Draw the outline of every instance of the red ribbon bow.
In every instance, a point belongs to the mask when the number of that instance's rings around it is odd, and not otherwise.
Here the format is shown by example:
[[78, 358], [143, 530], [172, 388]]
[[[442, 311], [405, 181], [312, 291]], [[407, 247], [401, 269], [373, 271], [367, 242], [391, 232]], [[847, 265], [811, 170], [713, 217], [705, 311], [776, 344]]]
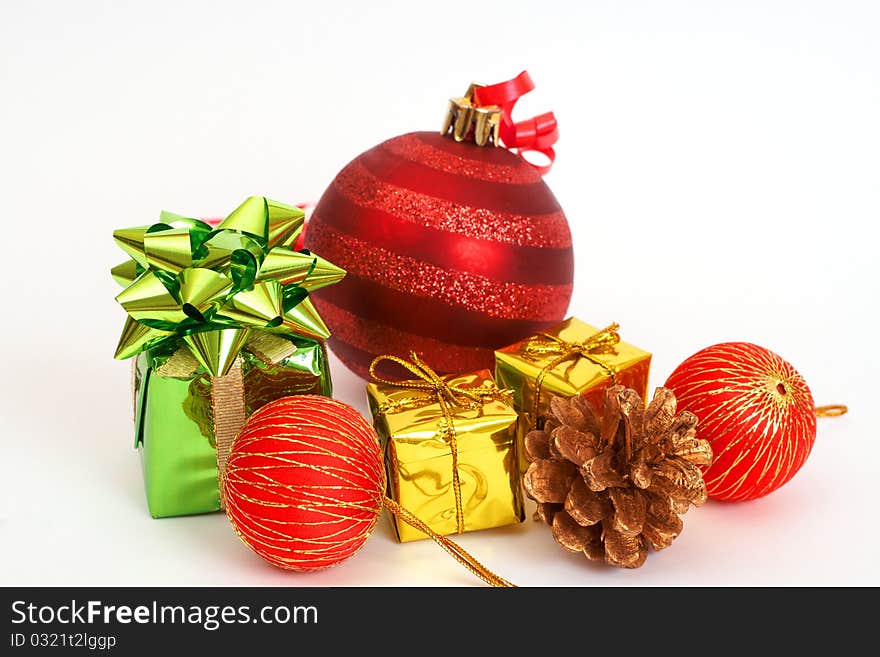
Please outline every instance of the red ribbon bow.
[[559, 136], [557, 122], [552, 111], [515, 123], [511, 116], [514, 105], [519, 98], [533, 89], [535, 85], [526, 70], [513, 79], [492, 85], [475, 88], [473, 94], [474, 104], [479, 107], [494, 105], [500, 107], [502, 111], [500, 130], [500, 137], [506, 147], [517, 152], [525, 160], [522, 153], [530, 151], [541, 153], [549, 159], [549, 164], [539, 165], [527, 161], [542, 175], [546, 174], [552, 166], [555, 156], [553, 147]]

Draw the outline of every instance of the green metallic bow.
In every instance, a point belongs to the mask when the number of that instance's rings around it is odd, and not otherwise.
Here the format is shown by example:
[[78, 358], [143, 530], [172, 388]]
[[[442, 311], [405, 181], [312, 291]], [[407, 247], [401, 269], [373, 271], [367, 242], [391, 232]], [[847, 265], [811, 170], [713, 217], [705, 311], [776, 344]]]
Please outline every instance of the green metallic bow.
[[198, 220], [162, 211], [159, 224], [113, 231], [115, 241], [132, 259], [110, 270], [115, 280], [126, 287], [116, 298], [128, 314], [115, 356], [123, 360], [149, 349], [185, 343], [202, 366], [214, 377], [226, 374], [254, 328], [284, 336], [301, 336], [322, 340], [330, 334], [308, 297], [309, 291], [335, 283], [344, 277], [345, 271], [307, 251], [294, 251], [291, 247], [303, 229], [304, 214], [300, 209], [261, 197], [250, 197], [215, 227]]

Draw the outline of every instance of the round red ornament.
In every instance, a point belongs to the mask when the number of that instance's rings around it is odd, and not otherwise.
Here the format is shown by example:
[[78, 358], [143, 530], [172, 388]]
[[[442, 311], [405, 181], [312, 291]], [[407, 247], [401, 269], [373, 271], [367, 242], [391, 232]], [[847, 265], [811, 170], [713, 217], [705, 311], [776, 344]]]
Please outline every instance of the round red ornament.
[[373, 530], [383, 508], [430, 537], [473, 574], [492, 586], [513, 586], [486, 568], [455, 542], [437, 533], [420, 519], [385, 495], [385, 474], [378, 439], [372, 425], [351, 406], [323, 396], [299, 395], [279, 399], [265, 405], [248, 418], [232, 445], [220, 486], [224, 508], [234, 530], [245, 544], [267, 561], [282, 568], [298, 571], [315, 571], [335, 565], [354, 555], [363, 545]]
[[348, 558], [360, 549], [372, 531], [383, 508], [385, 482], [382, 457], [375, 432], [365, 418], [348, 405], [325, 397], [304, 395], [280, 399], [262, 407], [249, 418], [233, 443], [222, 482], [221, 492], [228, 518], [241, 540], [259, 555], [276, 566], [297, 571], [312, 571], [332, 566]]
[[727, 501], [742, 501], [758, 498], [775, 490], [790, 480], [806, 461], [816, 438], [816, 411], [810, 390], [802, 376], [786, 361], [768, 349], [746, 342], [729, 342], [708, 347], [688, 358], [676, 369], [665, 383], [675, 394], [680, 410], [687, 410], [699, 417], [698, 436], [711, 442], [715, 459], [704, 475], [710, 498]]
[[[468, 97], [452, 101], [467, 112], [479, 105], [480, 92], [491, 104], [483, 108], [500, 116], [493, 139], [480, 147], [487, 134], [458, 129], [465, 123], [456, 122], [450, 133], [416, 132], [392, 138], [358, 156], [337, 175], [316, 206], [305, 237], [305, 245], [348, 270], [343, 282], [314, 293], [314, 301], [332, 333], [330, 348], [354, 372], [366, 379], [370, 362], [379, 354], [421, 353], [442, 373], [493, 367], [493, 350], [545, 329], [564, 318], [572, 292], [573, 260], [570, 231], [565, 215], [537, 168], [509, 149], [537, 150], [552, 158], [557, 126], [551, 113], [513, 125], [508, 115], [516, 98], [532, 87], [526, 73], [506, 83], [471, 90]], [[508, 149], [492, 146], [502, 139]]]

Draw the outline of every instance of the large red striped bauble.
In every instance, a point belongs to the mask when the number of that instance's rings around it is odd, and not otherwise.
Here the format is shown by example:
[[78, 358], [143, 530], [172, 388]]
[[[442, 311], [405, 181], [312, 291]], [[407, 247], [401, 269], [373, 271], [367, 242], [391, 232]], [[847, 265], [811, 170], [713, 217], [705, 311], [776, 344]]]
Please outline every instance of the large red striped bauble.
[[353, 408], [341, 402], [321, 396], [299, 395], [270, 402], [250, 416], [233, 443], [221, 485], [221, 492], [228, 518], [239, 537], [256, 553], [276, 566], [299, 571], [317, 570], [334, 565], [348, 558], [360, 549], [374, 528], [383, 507], [385, 482], [382, 458], [377, 437], [370, 423]]
[[306, 232], [305, 245], [348, 271], [343, 282], [315, 292], [314, 301], [331, 332], [330, 347], [354, 372], [366, 378], [370, 361], [379, 354], [405, 355], [415, 350], [441, 374], [493, 367], [493, 351], [558, 323], [565, 315], [572, 291], [573, 259], [570, 230], [560, 205], [537, 171], [518, 156], [504, 148], [479, 146], [431, 132], [416, 132], [393, 138], [358, 156], [339, 173], [317, 204]]
[[704, 475], [710, 498], [728, 501], [743, 501], [761, 497], [775, 490], [790, 480], [806, 461], [816, 438], [816, 416], [813, 398], [804, 378], [786, 361], [768, 349], [750, 343], [732, 342], [711, 346], [691, 356], [676, 369], [664, 385], [675, 393], [679, 409], [691, 411], [699, 418], [698, 436], [711, 442], [715, 459]]

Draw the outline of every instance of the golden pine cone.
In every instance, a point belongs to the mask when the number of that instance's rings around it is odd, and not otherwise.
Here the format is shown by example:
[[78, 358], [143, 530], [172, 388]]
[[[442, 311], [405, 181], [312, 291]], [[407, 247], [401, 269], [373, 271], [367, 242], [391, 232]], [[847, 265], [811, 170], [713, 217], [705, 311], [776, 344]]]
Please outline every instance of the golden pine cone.
[[543, 429], [532, 431], [525, 437], [525, 452], [530, 465], [523, 479], [525, 491], [538, 503], [537, 516], [551, 526], [554, 539], [570, 552], [582, 552], [592, 560], [603, 560], [615, 566], [637, 568], [645, 562], [648, 546], [658, 550], [669, 546], [682, 529], [681, 515], [692, 505], [701, 505], [708, 497], [700, 466], [711, 465], [712, 452], [708, 441], [696, 438], [697, 416], [685, 411], [677, 415], [674, 392], [659, 387], [647, 409], [636, 391], [617, 385], [606, 390], [605, 415], [600, 419], [587, 401], [581, 396], [569, 398], [555, 397], [550, 400], [551, 414]]

